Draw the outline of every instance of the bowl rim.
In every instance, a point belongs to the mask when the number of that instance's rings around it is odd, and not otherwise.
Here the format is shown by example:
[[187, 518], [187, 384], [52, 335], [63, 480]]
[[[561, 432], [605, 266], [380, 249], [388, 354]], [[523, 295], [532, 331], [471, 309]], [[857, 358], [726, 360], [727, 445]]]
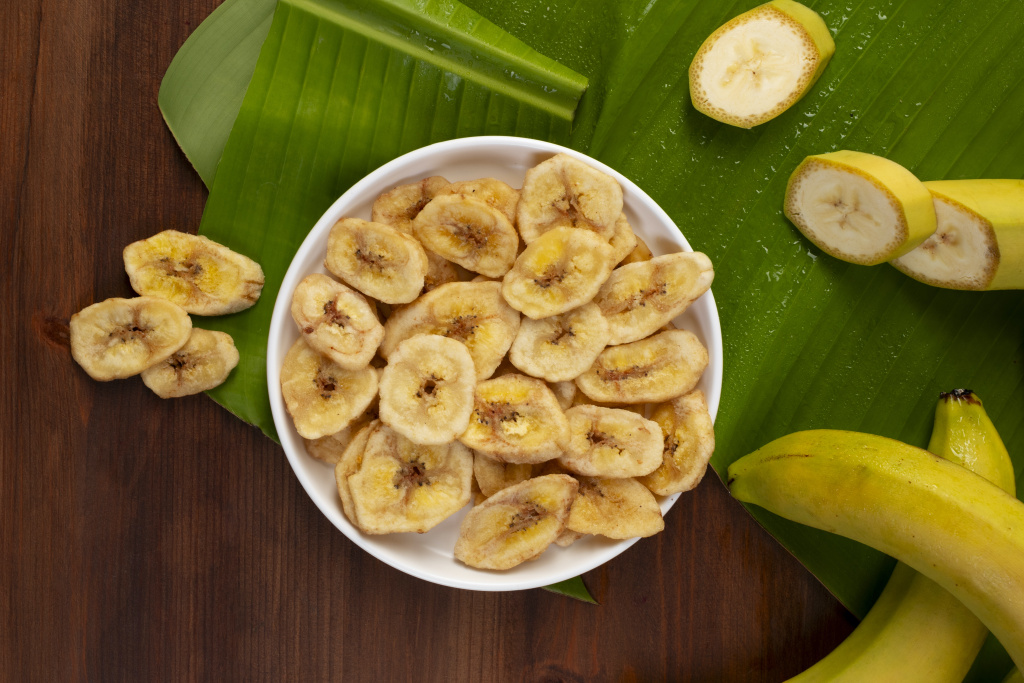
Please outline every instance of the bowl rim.
[[[308, 274], [300, 265], [306, 261], [311, 251], [325, 248], [323, 232], [341, 218], [341, 208], [351, 203], [354, 197], [360, 198], [383, 177], [402, 177], [402, 168], [441, 153], [476, 150], [486, 147], [527, 149], [536, 152], [569, 155], [615, 178], [623, 188], [624, 196], [630, 196], [654, 213], [661, 224], [675, 227], [673, 238], [682, 241], [685, 250], [693, 251], [686, 237], [666, 212], [637, 185], [613, 168], [580, 152], [551, 142], [510, 136], [474, 136], [437, 142], [406, 153], [382, 165], [362, 178], [337, 198], [315, 223], [295, 253], [283, 278], [275, 302], [267, 339], [267, 369], [268, 391], [274, 423], [290, 467], [306, 493], [324, 516], [347, 538], [376, 559], [410, 576], [448, 587], [486, 592], [523, 590], [546, 586], [573, 578], [602, 565], [629, 549], [639, 538], [617, 541], [597, 552], [597, 558], [584, 562], [580, 566], [554, 572], [543, 580], [516, 580], [507, 572], [480, 571], [482, 576], [510, 577], [508, 581], [478, 583], [431, 573], [427, 574], [397, 558], [377, 552], [370, 536], [365, 535], [353, 526], [354, 533], [350, 533], [335, 519], [337, 510], [325, 507], [326, 503], [316, 491], [311, 476], [300, 463], [300, 458], [312, 458], [304, 450], [297, 452], [284, 436], [295, 429], [284, 405], [280, 384], [279, 358], [283, 356], [284, 327], [291, 324], [290, 303], [293, 290], [299, 281]], [[710, 289], [692, 305], [704, 301], [709, 310], [706, 344], [709, 352], [707, 404], [712, 421], [716, 420], [721, 398], [724, 363], [720, 316], [713, 293]], [[675, 494], [660, 501], [664, 514], [672, 507], [680, 494]]]

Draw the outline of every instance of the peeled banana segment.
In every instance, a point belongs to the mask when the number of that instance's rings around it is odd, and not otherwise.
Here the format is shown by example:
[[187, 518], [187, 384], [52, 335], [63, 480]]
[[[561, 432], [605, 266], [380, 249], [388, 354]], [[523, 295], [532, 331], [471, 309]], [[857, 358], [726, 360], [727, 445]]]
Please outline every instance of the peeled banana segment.
[[308, 276], [301, 281], [292, 295], [291, 314], [303, 337], [310, 347], [326, 356], [343, 368], [355, 370], [367, 366], [374, 355], [384, 336], [384, 328], [379, 322], [372, 306], [362, 294], [322, 274], [316, 273]]
[[408, 303], [414, 300], [423, 289], [429, 262], [424, 249], [416, 239], [386, 224], [370, 222], [355, 218], [343, 218], [334, 225], [329, 233], [325, 267], [333, 274], [355, 289], [368, 296], [388, 304]]
[[513, 224], [516, 219], [516, 210], [520, 196], [519, 191], [499, 180], [492, 178], [484, 178], [476, 180], [454, 182], [441, 190], [439, 194], [456, 196], [474, 199], [482, 202], [499, 211]]
[[529, 479], [532, 475], [533, 466], [529, 464], [506, 463], [501, 462], [479, 452], [474, 452], [474, 476], [481, 493], [485, 498], [493, 495], [499, 491]]
[[538, 320], [526, 319], [522, 321], [517, 335], [510, 348], [509, 357], [512, 364], [527, 374], [557, 383], [571, 381], [588, 369], [608, 343], [610, 336], [609, 325], [597, 304], [591, 302], [560, 315], [552, 316]]
[[423, 445], [414, 443], [380, 422], [375, 422], [369, 427], [361, 455], [347, 452], [345, 466], [342, 471], [351, 501], [355, 525], [367, 534], [383, 534], [408, 532], [425, 533], [470, 502], [473, 472], [473, 460], [469, 450], [457, 442], [437, 445]]
[[931, 193], [912, 173], [893, 161], [865, 153], [843, 150], [831, 153], [809, 156], [797, 167], [788, 181], [784, 208], [785, 214], [809, 240], [834, 257], [862, 265], [874, 265], [897, 258], [914, 249], [935, 232], [936, 220]]
[[497, 282], [469, 282], [465, 283], [447, 283], [422, 296], [413, 303], [396, 312], [387, 320], [380, 354], [389, 359], [399, 343], [417, 334], [437, 334], [463, 343], [470, 353], [477, 371], [477, 380], [483, 380], [492, 375], [513, 342], [520, 327], [520, 314], [506, 303], [500, 293], [501, 285]]
[[264, 274], [258, 263], [205, 237], [167, 229], [150, 238], [129, 244], [123, 251], [125, 268], [134, 290], [140, 294], [166, 299], [180, 306], [189, 313], [208, 316], [233, 313], [251, 307], [259, 298], [264, 282]]
[[663, 459], [659, 467], [649, 475], [638, 477], [638, 481], [657, 495], [669, 495], [693, 489], [702, 479], [715, 447], [715, 435], [704, 392], [697, 390], [655, 408], [651, 418], [662, 428], [664, 436]]
[[932, 193], [937, 223], [936, 232], [914, 250], [892, 261], [892, 265], [911, 277], [927, 284], [950, 289], [977, 290], [1024, 289], [1024, 180], [998, 180], [964, 180], [924, 182], [925, 187]]
[[570, 438], [558, 462], [573, 473], [589, 476], [612, 478], [634, 477], [651, 473], [663, 463], [663, 436], [659, 424], [630, 411], [585, 405], [570, 408], [566, 413], [570, 429]]
[[191, 395], [212, 389], [223, 383], [239, 362], [239, 354], [230, 335], [223, 332], [193, 328], [186, 344], [166, 359], [142, 371], [141, 376], [143, 383], [161, 398], [173, 398]]
[[441, 194], [429, 203], [413, 222], [414, 233], [425, 248], [471, 271], [490, 277], [499, 278], [506, 273], [515, 261], [519, 238], [511, 222], [503, 212], [480, 200], [458, 194]]
[[578, 482], [572, 477], [561, 473], [533, 478], [502, 490], [475, 506], [463, 520], [454, 552], [455, 558], [472, 567], [498, 570], [509, 569], [538, 556], [564, 531], [570, 508], [578, 490]]
[[558, 154], [528, 170], [525, 177], [517, 212], [517, 224], [524, 241], [529, 244], [548, 231], [562, 227], [579, 228], [594, 232], [608, 242], [614, 235], [617, 222], [622, 212], [623, 198], [621, 187], [615, 179], [566, 154]]
[[639, 537], [649, 537], [664, 530], [664, 520], [659, 506], [653, 494], [635, 479], [580, 477], [577, 497], [572, 505], [567, 523], [568, 530], [584, 534], [595, 534], [614, 539], [623, 539]]
[[476, 385], [472, 414], [465, 430], [458, 439], [468, 447], [503, 462], [533, 464], [557, 458], [569, 439], [569, 424], [555, 396], [543, 381], [517, 374], [510, 374], [482, 382]]
[[559, 227], [544, 233], [527, 246], [503, 280], [502, 293], [508, 304], [534, 320], [560, 314], [591, 301], [612, 272], [614, 265], [612, 248], [605, 239], [590, 231], [567, 227]]
[[609, 345], [615, 345], [636, 341], [650, 335], [684, 312], [689, 305], [709, 289], [714, 278], [713, 265], [707, 256], [699, 252], [680, 252], [657, 257], [645, 262], [622, 266], [614, 270], [594, 299], [608, 323], [610, 332]]
[[355, 370], [347, 370], [315, 351], [300, 337], [286, 354], [280, 373], [282, 393], [286, 407], [293, 420], [296, 430], [301, 437], [312, 440], [341, 431], [354, 419], [365, 412], [377, 394], [378, 384], [377, 370], [371, 367]]
[[742, 128], [751, 128], [778, 116], [802, 97], [820, 76], [836, 48], [828, 28], [817, 13], [791, 0], [774, 0], [735, 17], [712, 33], [700, 47], [689, 68], [691, 101], [696, 109], [716, 120]]
[[695, 387], [708, 363], [708, 351], [691, 332], [683, 330], [668, 330], [642, 340], [605, 349], [592, 366], [575, 380], [579, 389], [591, 400], [610, 403], [645, 403], [666, 401], [691, 391]]
[[465, 345], [455, 340], [437, 335], [419, 334], [403, 341], [390, 356], [382, 374], [380, 388], [380, 419], [397, 432], [416, 443], [427, 445], [443, 444], [455, 440], [467, 427], [473, 407], [476, 372], [471, 355]]
[[620, 214], [620, 218], [616, 221], [614, 231], [609, 241], [613, 251], [612, 259], [614, 264], [618, 264], [624, 260], [638, 245], [638, 240], [626, 218], [625, 214]]
[[73, 315], [70, 320], [70, 345], [73, 358], [94, 380], [105, 381], [133, 376], [165, 360], [187, 343], [192, 330], [191, 319], [181, 307], [165, 299], [146, 296], [131, 299], [113, 298], [89, 306]]
[[438, 193], [449, 185], [448, 181], [440, 176], [431, 176], [418, 182], [401, 185], [380, 195], [374, 202], [371, 208], [371, 221], [389, 225], [409, 235], [413, 233], [412, 222], [419, 213]]

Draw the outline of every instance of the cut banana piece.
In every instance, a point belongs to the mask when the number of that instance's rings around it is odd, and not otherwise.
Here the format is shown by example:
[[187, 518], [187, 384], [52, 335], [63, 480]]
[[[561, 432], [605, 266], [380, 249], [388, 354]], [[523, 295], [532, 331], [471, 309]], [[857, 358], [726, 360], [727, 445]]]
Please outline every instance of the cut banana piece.
[[444, 444], [454, 440], [466, 430], [473, 409], [476, 372], [471, 355], [463, 343], [442, 336], [420, 334], [403, 341], [390, 356], [381, 378], [379, 411], [381, 421], [415, 443], [430, 445]]
[[166, 299], [180, 306], [189, 313], [207, 316], [229, 314], [248, 308], [259, 299], [264, 283], [264, 274], [258, 263], [205, 237], [167, 229], [150, 238], [129, 244], [123, 251], [125, 268], [134, 290], [140, 294]]
[[589, 302], [608, 278], [614, 266], [612, 247], [598, 235], [587, 230], [561, 227], [548, 231], [528, 245], [503, 280], [502, 293], [508, 304], [534, 320], [560, 314]]
[[529, 479], [532, 475], [533, 466], [529, 464], [503, 463], [479, 452], [474, 452], [474, 473], [477, 484], [481, 492], [486, 499], [499, 491]]
[[384, 328], [379, 322], [372, 306], [363, 295], [323, 274], [316, 273], [308, 276], [301, 281], [294, 291], [291, 306], [291, 314], [303, 337], [308, 345], [345, 369], [359, 369], [368, 365], [384, 336]]
[[686, 330], [668, 330], [639, 341], [607, 348], [589, 370], [575, 380], [580, 390], [592, 400], [611, 403], [645, 403], [666, 401], [691, 391], [696, 385], [708, 363], [708, 353], [697, 337]]
[[657, 257], [645, 262], [627, 265], [615, 269], [597, 294], [594, 301], [608, 322], [610, 333], [608, 344], [615, 345], [635, 341], [648, 336], [684, 312], [689, 305], [709, 289], [714, 277], [713, 265], [708, 257], [701, 252], [679, 252]]
[[364, 413], [377, 394], [378, 382], [377, 370], [371, 367], [355, 370], [346, 370], [308, 346], [300, 337], [286, 354], [280, 373], [281, 388], [286, 407], [293, 420], [296, 430], [303, 438], [312, 440], [341, 431], [355, 418]]
[[422, 293], [431, 291], [444, 284], [460, 281], [458, 270], [455, 265], [442, 257], [428, 250], [425, 250], [428, 262], [428, 268], [424, 278], [424, 285]]
[[560, 547], [565, 548], [569, 547], [586, 534], [573, 531], [567, 527], [555, 540], [554, 543]]
[[926, 187], [909, 171], [893, 161], [861, 152], [843, 150], [832, 153], [809, 156], [798, 166], [789, 179], [784, 206], [785, 214], [809, 240], [834, 257], [862, 265], [874, 265], [900, 257], [915, 248], [936, 231], [936, 218], [931, 195]]
[[346, 478], [356, 525], [367, 534], [382, 534], [408, 532], [425, 533], [469, 503], [472, 488], [473, 464], [471, 452], [457, 442], [438, 445], [422, 445], [414, 443], [378, 421], [371, 427], [360, 457], [352, 456], [345, 470], [353, 470]]
[[471, 198], [484, 203], [501, 212], [513, 224], [516, 219], [516, 210], [520, 195], [519, 191], [499, 180], [492, 178], [483, 178], [483, 179], [455, 182], [442, 189], [438, 194], [447, 195], [453, 195], [465, 198]]
[[131, 299], [113, 298], [91, 305], [73, 315], [70, 320], [70, 345], [73, 358], [94, 380], [105, 381], [133, 376], [163, 361], [184, 346], [188, 340], [192, 329], [191, 319], [181, 307], [164, 299], [146, 296]]
[[640, 238], [636, 236], [636, 245], [632, 251], [624, 258], [619, 262], [619, 266], [648, 261], [653, 258], [653, 253], [644, 241]]
[[778, 116], [804, 96], [820, 76], [835, 50], [835, 46], [828, 28], [819, 15], [812, 10], [791, 0], [774, 0], [737, 16], [719, 28], [706, 39], [697, 52], [689, 68], [691, 102], [697, 110], [723, 123], [748, 129]]
[[327, 463], [334, 464], [340, 462], [348, 446], [361, 429], [371, 422], [378, 419], [378, 402], [376, 396], [364, 413], [351, 421], [345, 428], [333, 434], [314, 439], [304, 439], [304, 444], [307, 452], [310, 456]]
[[517, 225], [525, 243], [530, 244], [545, 233], [558, 227], [581, 228], [596, 233], [607, 242], [614, 236], [616, 223], [622, 213], [623, 197], [621, 188], [615, 179], [566, 154], [558, 154], [532, 168], [526, 172], [517, 213]]
[[223, 332], [193, 328], [186, 344], [166, 359], [142, 371], [141, 376], [143, 383], [161, 398], [173, 398], [191, 395], [212, 389], [223, 383], [239, 362], [239, 354], [230, 335]]
[[714, 429], [703, 392], [697, 390], [655, 408], [651, 418], [660, 425], [664, 435], [663, 463], [649, 475], [638, 477], [638, 481], [657, 495], [669, 495], [693, 489], [702, 479], [715, 447]]
[[658, 424], [630, 411], [585, 405], [570, 408], [566, 413], [570, 429], [570, 440], [558, 460], [560, 464], [573, 473], [589, 476], [611, 478], [635, 477], [651, 473], [663, 463], [663, 434]]
[[522, 321], [517, 335], [510, 348], [509, 357], [512, 364], [529, 375], [542, 378], [550, 382], [566, 382], [574, 379], [590, 367], [607, 344], [610, 337], [609, 326], [599, 307], [593, 303], [587, 303], [566, 313], [537, 320], [526, 319]]
[[355, 508], [347, 478], [356, 472], [362, 467], [362, 460], [369, 437], [382, 423], [377, 420], [372, 420], [355, 431], [349, 443], [343, 451], [340, 459], [335, 465], [335, 480], [344, 513], [351, 523], [358, 527]]
[[472, 567], [498, 570], [509, 569], [538, 556], [562, 533], [578, 488], [577, 480], [567, 475], [554, 474], [534, 478], [504, 489], [473, 508], [463, 520], [454, 552], [455, 558]]
[[477, 384], [472, 413], [467, 427], [459, 438], [466, 446], [503, 462], [520, 463], [539, 463], [558, 457], [569, 440], [569, 424], [555, 396], [543, 381], [517, 374], [509, 374]]
[[419, 214], [413, 222], [414, 233], [425, 248], [469, 270], [490, 277], [500, 277], [506, 273], [515, 261], [519, 239], [514, 227], [505, 214], [482, 201], [460, 195], [442, 194], [430, 202]]
[[412, 222], [424, 207], [442, 190], [450, 184], [442, 176], [431, 176], [418, 182], [401, 185], [377, 197], [371, 208], [371, 221], [392, 226], [404, 233], [413, 235]]
[[984, 180], [925, 181], [924, 186], [932, 193], [937, 222], [936, 232], [914, 250], [892, 261], [892, 265], [911, 277], [927, 284], [944, 288], [970, 290], [1024, 289], [1024, 180]]
[[595, 406], [605, 408], [624, 410], [634, 413], [642, 417], [646, 417], [647, 409], [647, 404], [638, 404], [614, 403], [594, 401], [578, 390], [570, 407], [584, 406]]
[[651, 536], [664, 530], [664, 521], [659, 505], [651, 492], [634, 479], [580, 477], [578, 494], [572, 505], [567, 523], [568, 529], [579, 533], [601, 535], [609, 538], [620, 539]]
[[549, 382], [549, 387], [554, 394], [559, 404], [563, 411], [568, 410], [572, 405], [577, 393], [577, 388], [575, 382], [571, 381], [564, 381], [560, 382]]
[[477, 380], [484, 380], [492, 375], [513, 342], [520, 327], [521, 315], [506, 303], [500, 294], [501, 286], [498, 282], [447, 283], [424, 295], [411, 304], [394, 313], [386, 322], [384, 338], [379, 353], [388, 359], [402, 341], [418, 334], [437, 334], [463, 343], [469, 351], [477, 371]]
[[610, 239], [609, 243], [613, 250], [613, 263], [618, 264], [637, 248], [638, 240], [627, 220], [625, 214], [620, 214], [620, 218], [616, 221], [613, 234]]
[[333, 274], [364, 294], [389, 304], [408, 303], [415, 299], [423, 289], [429, 262], [424, 249], [416, 239], [388, 225], [351, 218], [343, 218], [334, 225], [329, 233], [325, 267]]

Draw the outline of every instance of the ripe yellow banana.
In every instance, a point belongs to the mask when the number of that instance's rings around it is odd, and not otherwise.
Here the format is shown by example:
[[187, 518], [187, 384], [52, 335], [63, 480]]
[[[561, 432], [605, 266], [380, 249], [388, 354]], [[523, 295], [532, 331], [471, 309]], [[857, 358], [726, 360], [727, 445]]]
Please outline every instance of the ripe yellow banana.
[[1024, 683], [1024, 675], [1021, 674], [1020, 670], [1015, 668], [1010, 672], [1004, 680], [1003, 683]]
[[[855, 631], [828, 656], [806, 671], [792, 679], [789, 683], [885, 681], [909, 683], [958, 683], [964, 679], [989, 632], [973, 613], [935, 582], [900, 562], [874, 606]], [[929, 451], [976, 472], [1013, 495], [1016, 489], [1012, 462], [980, 400], [969, 391], [958, 390], [940, 396]]]
[[936, 582], [967, 606], [999, 639], [1018, 667], [1024, 664], [1024, 504], [984, 478], [928, 452], [885, 437], [833, 430], [797, 432], [776, 440], [731, 464], [727, 475], [730, 492], [742, 502], [755, 504], [788, 519], [845, 536], [895, 557]]

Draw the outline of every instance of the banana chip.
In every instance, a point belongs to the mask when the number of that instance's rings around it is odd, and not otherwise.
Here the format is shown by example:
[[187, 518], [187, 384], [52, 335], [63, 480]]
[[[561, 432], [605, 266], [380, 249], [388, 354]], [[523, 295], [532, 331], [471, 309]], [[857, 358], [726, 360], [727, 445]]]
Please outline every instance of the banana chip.
[[529, 244], [548, 231], [562, 227], [581, 228], [595, 233], [608, 242], [615, 232], [615, 224], [622, 212], [623, 198], [621, 187], [615, 179], [566, 154], [558, 154], [527, 171], [524, 181], [517, 213], [517, 224], [524, 241]]
[[613, 478], [634, 477], [651, 473], [661, 465], [663, 460], [663, 436], [659, 424], [629, 411], [584, 405], [569, 409], [566, 413], [570, 428], [570, 438], [558, 462], [573, 473], [590, 476]]
[[613, 250], [613, 263], [618, 264], [628, 257], [637, 247], [640, 243], [633, 231], [624, 213], [620, 215], [614, 226], [614, 231], [609, 241], [610, 245]]
[[550, 382], [565, 382], [573, 380], [588, 369], [607, 345], [610, 335], [608, 323], [598, 306], [591, 302], [562, 314], [537, 320], [528, 318], [522, 321], [517, 335], [510, 348], [509, 358], [512, 364], [529, 375], [542, 378]]
[[484, 497], [488, 498], [501, 490], [527, 480], [532, 476], [533, 466], [529, 464], [503, 463], [479, 452], [474, 452], [474, 473], [477, 484]]
[[316, 273], [308, 276], [301, 281], [292, 295], [291, 315], [307, 344], [345, 369], [359, 369], [368, 365], [384, 336], [384, 328], [378, 321], [372, 305], [358, 292], [322, 274]]
[[340, 462], [346, 450], [360, 430], [365, 426], [378, 418], [378, 402], [376, 396], [365, 412], [351, 421], [347, 426], [338, 432], [315, 439], [304, 439], [304, 444], [308, 455], [324, 462], [334, 464]]
[[657, 407], [651, 417], [659, 424], [664, 433], [663, 463], [652, 473], [637, 479], [656, 495], [670, 495], [692, 489], [701, 481], [715, 447], [714, 429], [703, 392], [697, 390]]
[[223, 332], [193, 328], [186, 344], [162, 362], [148, 368], [141, 373], [142, 382], [161, 398], [173, 398], [191, 395], [212, 389], [223, 383], [239, 362], [239, 354], [230, 335]]
[[653, 494], [635, 479], [617, 479], [582, 477], [579, 482], [578, 494], [572, 505], [567, 524], [568, 529], [579, 533], [603, 535], [609, 538], [620, 539], [651, 536], [664, 530], [664, 520], [659, 506]]
[[633, 263], [638, 263], [651, 260], [653, 258], [653, 254], [645, 242], [639, 237], [634, 235], [636, 241], [636, 245], [630, 253], [620, 261], [619, 266], [626, 265]]
[[519, 191], [499, 180], [492, 178], [485, 178], [476, 180], [455, 182], [442, 189], [438, 194], [449, 194], [480, 201], [499, 211], [511, 222], [516, 221], [516, 210], [519, 200]]
[[509, 219], [499, 210], [479, 200], [460, 195], [447, 194], [438, 196], [423, 209], [413, 222], [414, 233], [425, 248], [469, 270], [490, 277], [501, 277], [510, 269], [516, 257], [519, 238]]
[[371, 221], [392, 226], [404, 233], [412, 235], [412, 222], [420, 212], [438, 193], [449, 185], [448, 181], [440, 176], [432, 176], [417, 182], [398, 186], [378, 197], [371, 206]]
[[354, 218], [343, 218], [334, 225], [329, 233], [325, 268], [360, 292], [388, 304], [408, 303], [415, 299], [423, 289], [429, 262], [424, 249], [416, 239], [390, 226]]

